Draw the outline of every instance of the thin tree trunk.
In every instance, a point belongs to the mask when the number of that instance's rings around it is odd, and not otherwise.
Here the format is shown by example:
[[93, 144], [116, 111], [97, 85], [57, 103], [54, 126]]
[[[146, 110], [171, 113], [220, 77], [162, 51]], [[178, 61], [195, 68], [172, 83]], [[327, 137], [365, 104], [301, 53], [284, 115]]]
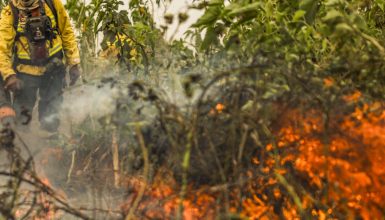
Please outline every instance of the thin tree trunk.
[[117, 189], [120, 185], [120, 177], [119, 158], [119, 133], [117, 128], [114, 128], [112, 132], [112, 146], [111, 144], [112, 150], [113, 163], [114, 177], [114, 185]]

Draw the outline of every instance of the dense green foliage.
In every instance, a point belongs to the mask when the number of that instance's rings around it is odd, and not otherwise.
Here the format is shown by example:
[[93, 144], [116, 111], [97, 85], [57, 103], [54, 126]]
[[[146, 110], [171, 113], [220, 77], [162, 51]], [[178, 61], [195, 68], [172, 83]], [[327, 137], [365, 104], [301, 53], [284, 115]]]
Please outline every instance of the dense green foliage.
[[[233, 1], [225, 7], [221, 1], [210, 1], [205, 14], [194, 26], [200, 28], [206, 28], [207, 32], [204, 39], [197, 43], [200, 48], [214, 54], [225, 51], [229, 60], [236, 60], [240, 64], [246, 66], [252, 66], [256, 64], [266, 64], [275, 73], [267, 73], [271, 78], [270, 82], [281, 82], [277, 84], [294, 92], [298, 89], [291, 82], [298, 80], [316, 83], [326, 77], [332, 77], [338, 82], [336, 86], [339, 91], [343, 92], [347, 89], [359, 89], [376, 98], [384, 98], [384, 70], [383, 61], [384, 49], [382, 45], [383, 27], [381, 22], [384, 4], [379, 1], [290, 1], [286, 2], [278, 1]], [[265, 61], [261, 62], [262, 57]]]

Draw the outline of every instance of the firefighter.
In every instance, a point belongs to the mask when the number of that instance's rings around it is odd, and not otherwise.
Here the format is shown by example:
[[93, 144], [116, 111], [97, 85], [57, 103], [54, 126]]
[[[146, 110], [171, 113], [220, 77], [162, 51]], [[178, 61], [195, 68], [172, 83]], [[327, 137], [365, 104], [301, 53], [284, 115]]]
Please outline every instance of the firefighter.
[[[122, 33], [117, 33], [114, 27], [118, 25], [111, 22], [104, 25], [106, 26], [103, 32], [103, 40], [101, 43], [101, 49], [102, 49], [99, 53], [99, 57], [111, 60], [117, 64], [119, 64], [120, 70], [131, 72], [133, 68], [132, 67], [141, 63], [141, 58], [136, 49], [136, 43], [128, 36]], [[124, 29], [131, 24], [129, 23], [125, 23], [120, 25]]]
[[65, 77], [67, 66], [69, 70], [70, 85], [74, 85], [81, 74], [80, 65], [80, 57], [74, 32], [71, 26], [69, 17], [61, 1], [62, 0], [10, 0], [8, 5], [1, 11], [0, 26], [0, 70], [4, 83], [4, 87], [6, 91], [12, 93], [14, 108], [17, 114], [18, 123], [26, 123], [26, 119], [30, 118], [34, 106], [39, 96], [38, 110], [40, 125], [42, 129], [51, 132], [56, 132], [59, 126], [58, 110], [63, 100], [62, 94], [65, 83]]

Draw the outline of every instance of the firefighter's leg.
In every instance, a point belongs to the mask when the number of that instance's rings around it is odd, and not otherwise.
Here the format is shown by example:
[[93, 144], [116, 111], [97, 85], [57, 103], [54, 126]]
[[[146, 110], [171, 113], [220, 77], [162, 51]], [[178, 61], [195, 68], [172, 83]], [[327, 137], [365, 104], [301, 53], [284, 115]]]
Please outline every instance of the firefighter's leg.
[[64, 65], [54, 69], [50, 72], [48, 72], [43, 76], [41, 86], [39, 92], [40, 96], [39, 107], [39, 118], [42, 128], [48, 131], [53, 132], [57, 131], [60, 124], [60, 120], [58, 115], [60, 107], [63, 101], [63, 88], [65, 77], [65, 69]]
[[4, 82], [2, 78], [0, 76], [0, 106], [2, 106], [6, 105], [11, 106], [10, 98], [9, 93], [5, 91], [4, 86]]
[[18, 74], [18, 77], [23, 83], [22, 89], [14, 93], [14, 107], [16, 111], [17, 115], [17, 120], [19, 125], [27, 125], [31, 122], [33, 109], [34, 108], [37, 96], [37, 91], [39, 87], [41, 79], [42, 78], [38, 76], [34, 76], [26, 74]]
[[2, 124], [3, 125], [10, 125], [12, 128], [15, 122], [15, 118], [16, 114], [11, 104], [10, 99], [9, 93], [5, 91], [4, 87], [4, 83], [0, 76], [0, 121]]

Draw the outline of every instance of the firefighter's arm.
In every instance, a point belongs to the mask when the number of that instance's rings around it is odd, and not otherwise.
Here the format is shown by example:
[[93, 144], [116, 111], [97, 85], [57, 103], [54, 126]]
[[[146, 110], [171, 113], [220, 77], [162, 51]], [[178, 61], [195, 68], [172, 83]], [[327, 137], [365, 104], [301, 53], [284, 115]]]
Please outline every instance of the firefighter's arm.
[[70, 19], [61, 1], [62, 0], [53, 0], [54, 6], [57, 12], [58, 18], [58, 27], [61, 35], [63, 46], [63, 48], [67, 62], [67, 65], [72, 66], [73, 66], [80, 63], [80, 57], [79, 50], [77, 44], [75, 35], [72, 27], [70, 21]]
[[0, 71], [3, 78], [5, 80], [10, 76], [15, 74], [12, 63], [12, 54], [13, 46], [15, 39], [16, 33], [13, 26], [13, 16], [10, 7], [11, 6], [7, 6], [1, 11], [0, 24]]

